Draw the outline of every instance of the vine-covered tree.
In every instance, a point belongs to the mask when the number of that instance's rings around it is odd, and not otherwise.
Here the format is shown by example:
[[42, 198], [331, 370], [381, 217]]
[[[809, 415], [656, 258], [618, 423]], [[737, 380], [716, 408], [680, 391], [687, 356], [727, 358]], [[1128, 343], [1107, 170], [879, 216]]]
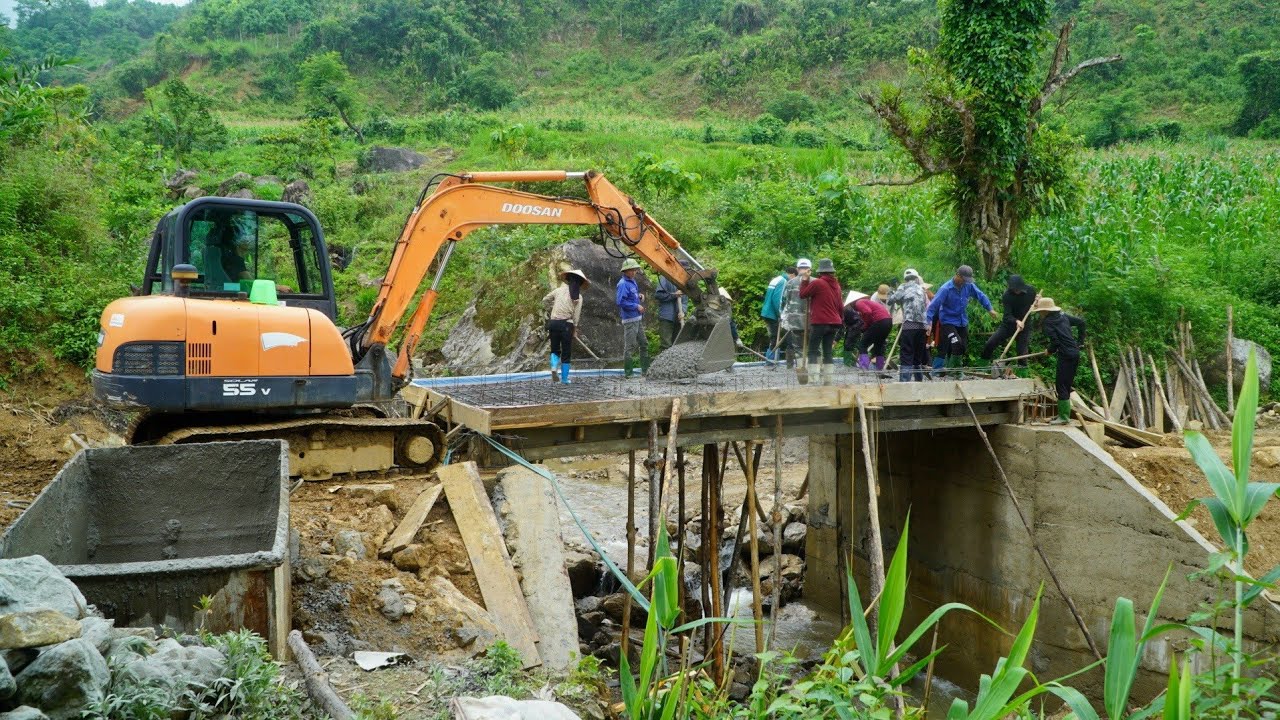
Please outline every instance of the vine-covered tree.
[[300, 91], [309, 112], [320, 117], [335, 113], [356, 136], [359, 143], [364, 144], [364, 133], [353, 121], [357, 100], [353, 79], [339, 53], [330, 51], [309, 57], [301, 66]]
[[1043, 81], [1037, 69], [1053, 7], [1053, 0], [939, 0], [939, 43], [933, 52], [914, 49], [908, 55], [913, 69], [924, 77], [918, 97], [909, 100], [898, 86], [862, 95], [920, 170], [915, 178], [905, 181], [887, 181], [879, 184], [911, 184], [937, 176], [945, 177], [947, 198], [956, 215], [959, 242], [976, 247], [989, 277], [1006, 265], [1019, 230], [1028, 217], [1062, 207], [1072, 192], [1072, 158], [1077, 143], [1069, 134], [1042, 125], [1039, 117], [1049, 99], [1083, 70], [1121, 59], [1117, 56], [1093, 58], [1070, 66], [1068, 46], [1074, 20], [1063, 26]]
[[1269, 118], [1280, 112], [1280, 51], [1263, 51], [1244, 55], [1236, 64], [1244, 90], [1244, 102], [1233, 128], [1237, 133], [1243, 135], [1248, 134]]
[[208, 97], [193, 91], [180, 79], [174, 78], [147, 92], [149, 110], [144, 119], [157, 144], [171, 151], [179, 168], [191, 152], [199, 150], [212, 150], [222, 146], [227, 140], [227, 129], [212, 113], [213, 101]]

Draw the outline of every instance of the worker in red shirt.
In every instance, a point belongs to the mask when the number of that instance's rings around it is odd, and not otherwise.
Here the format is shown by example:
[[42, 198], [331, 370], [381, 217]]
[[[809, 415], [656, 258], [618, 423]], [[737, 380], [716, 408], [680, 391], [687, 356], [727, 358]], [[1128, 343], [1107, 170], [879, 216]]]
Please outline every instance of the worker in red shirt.
[[892, 319], [889, 309], [871, 296], [852, 290], [846, 300], [860, 316], [862, 332], [858, 347], [859, 348], [858, 367], [863, 370], [871, 369], [873, 357], [876, 371], [884, 370], [887, 339], [892, 327]]
[[[822, 351], [822, 364], [819, 369], [822, 385], [831, 385], [834, 370], [833, 345], [836, 334], [843, 325], [843, 294], [835, 273], [834, 265], [831, 259], [820, 259], [818, 265], [818, 278], [807, 277], [802, 280], [800, 291], [800, 297], [809, 301], [810, 334], [808, 352], [808, 364], [817, 364], [819, 346]], [[807, 382], [807, 373], [798, 373], [798, 378], [802, 384]]]

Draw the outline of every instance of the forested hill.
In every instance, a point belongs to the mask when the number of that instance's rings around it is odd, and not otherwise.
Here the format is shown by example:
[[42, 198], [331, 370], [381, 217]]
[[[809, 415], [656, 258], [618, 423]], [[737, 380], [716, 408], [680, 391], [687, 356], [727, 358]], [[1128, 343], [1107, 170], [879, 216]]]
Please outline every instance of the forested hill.
[[[98, 112], [119, 117], [135, 108], [143, 90], [170, 76], [184, 76], [199, 89], [253, 117], [296, 115], [299, 64], [309, 55], [336, 50], [355, 74], [374, 107], [392, 115], [461, 105], [487, 109], [510, 104], [547, 105], [572, 101], [619, 104], [638, 110], [689, 117], [708, 112], [750, 117], [766, 109], [782, 88], [799, 91], [814, 99], [820, 116], [862, 112], [856, 91], [903, 74], [908, 47], [931, 47], [936, 40], [937, 6], [932, 0], [374, 0], [354, 3], [331, 0], [198, 0], [185, 7], [115, 0], [91, 8], [85, 0], [16, 0], [17, 29], [0, 36], [18, 60], [32, 60], [52, 53], [80, 60], [59, 79], [89, 83]], [[1073, 88], [1072, 125], [1097, 146], [1148, 127], [1213, 133], [1235, 129], [1244, 97], [1240, 58], [1280, 47], [1280, 3], [1270, 0], [1058, 0], [1057, 19], [1077, 18], [1073, 47], [1075, 58], [1120, 53], [1126, 61], [1091, 73]]]

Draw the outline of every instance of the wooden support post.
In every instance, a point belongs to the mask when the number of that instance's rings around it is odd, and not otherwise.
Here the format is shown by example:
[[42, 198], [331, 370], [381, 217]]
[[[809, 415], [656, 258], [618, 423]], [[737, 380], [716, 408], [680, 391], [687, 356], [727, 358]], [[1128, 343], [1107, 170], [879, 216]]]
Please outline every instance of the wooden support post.
[[1234, 388], [1234, 376], [1233, 341], [1234, 337], [1233, 324], [1233, 307], [1228, 304], [1227, 311], [1226, 367], [1227, 401], [1227, 414], [1233, 417], [1235, 411]]
[[769, 646], [772, 646], [776, 631], [776, 618], [779, 611], [782, 568], [781, 558], [782, 554], [782, 488], [783, 422], [781, 414], [775, 417], [774, 454], [774, 501], [771, 516], [774, 538], [774, 580], [771, 597]]
[[[871, 547], [869, 551], [871, 568], [869, 597], [876, 598], [880, 596], [885, 580], [885, 570], [884, 553], [879, 516], [878, 499], [878, 480], [870, 451], [870, 440], [867, 424], [866, 410], [860, 394], [855, 394], [855, 402], [858, 410], [860, 431], [862, 442], [862, 450], [865, 466], [868, 495], [869, 528], [871, 537]], [[875, 634], [879, 616], [879, 606], [872, 615], [872, 633]]]
[[656, 521], [658, 510], [660, 459], [657, 442], [659, 427], [657, 419], [650, 420], [648, 440], [648, 453], [644, 462], [648, 475], [649, 484], [648, 503], [648, 538], [647, 569], [652, 570], [654, 559], [656, 531]]
[[1158, 393], [1158, 397], [1163, 398], [1165, 407], [1172, 425], [1177, 432], [1182, 433], [1182, 425], [1177, 416], [1177, 409], [1172, 399], [1167, 392], [1161, 379], [1161, 374], [1156, 364], [1154, 357], [1149, 357], [1151, 370]]
[[[756, 463], [750, 462], [746, 469], [747, 490], [745, 511], [749, 519], [750, 572], [753, 592], [752, 605], [755, 630], [756, 652], [761, 654], [765, 649], [760, 576], [760, 563], [756, 512], [758, 504], [755, 485], [756, 479]], [[748, 441], [748, 454], [752, 454], [754, 441]], [[782, 580], [781, 576], [775, 576], [774, 581], [775, 585], [780, 584]], [[781, 548], [777, 547], [774, 553], [781, 553]]]
[[838, 547], [839, 512], [837, 485], [837, 436], [831, 435], [809, 436], [809, 498], [807, 519], [805, 597], [812, 602], [835, 612], [843, 612], [842, 596], [844, 579], [839, 572], [843, 562]]
[[[635, 494], [636, 460], [635, 451], [628, 451], [628, 457], [629, 463], [627, 485], [627, 557], [626, 572], [629, 580], [634, 581], [634, 569], [636, 536], [635, 509]], [[630, 625], [632, 598], [629, 592], [625, 598], [622, 621], [622, 633], [620, 643], [621, 656], [626, 658], [629, 647]]]
[[[712, 604], [710, 592], [711, 578], [715, 573], [710, 564], [710, 559], [713, 555], [709, 544], [711, 535], [710, 500], [710, 479], [716, 465], [715, 444], [703, 445], [703, 458], [700, 488], [701, 492], [701, 512], [699, 558], [701, 567], [700, 590], [703, 617], [711, 617]], [[709, 623], [704, 628], [704, 655], [709, 654], [713, 645], [713, 624]]]
[[304, 683], [308, 694], [317, 707], [334, 720], [353, 720], [355, 715], [336, 693], [330, 684], [327, 674], [320, 665], [304, 640], [300, 631], [292, 629], [287, 636], [287, 643], [303, 674]]
[[1105, 419], [1112, 420], [1110, 409], [1110, 401], [1107, 395], [1106, 389], [1101, 377], [1094, 350], [1091, 343], [1087, 343], [1087, 347], [1092, 371], [1099, 394], [1101, 405]]
[[[681, 412], [681, 398], [677, 397], [672, 400], [672, 406], [667, 436], [667, 442], [665, 455], [666, 463], [663, 474], [664, 479], [673, 477], [676, 451], [676, 443]], [[660, 486], [659, 501], [659, 522], [665, 524], [667, 517], [667, 511], [669, 504], [669, 498]]]
[[[721, 484], [723, 464], [716, 461], [717, 447], [714, 443], [704, 445], [704, 463], [710, 467], [709, 473], [708, 516], [704, 518], [708, 528], [709, 565], [703, 568], [710, 575], [711, 589], [711, 614], [715, 617], [722, 617], [723, 607], [721, 600], [721, 577], [719, 569], [719, 560], [721, 504]], [[723, 649], [719, 634], [715, 633], [713, 643], [707, 650], [712, 655], [713, 673], [717, 683], [723, 681], [725, 668]], [[723, 455], [727, 455], [727, 444]]]
[[680, 580], [678, 585], [679, 591], [679, 602], [682, 620], [687, 621], [684, 610], [687, 598], [687, 593], [684, 580], [686, 559], [685, 554], [686, 530], [686, 485], [684, 452], [682, 447], [676, 446], [676, 470], [678, 481], [678, 517], [677, 530], [678, 534], [677, 567], [677, 573]]

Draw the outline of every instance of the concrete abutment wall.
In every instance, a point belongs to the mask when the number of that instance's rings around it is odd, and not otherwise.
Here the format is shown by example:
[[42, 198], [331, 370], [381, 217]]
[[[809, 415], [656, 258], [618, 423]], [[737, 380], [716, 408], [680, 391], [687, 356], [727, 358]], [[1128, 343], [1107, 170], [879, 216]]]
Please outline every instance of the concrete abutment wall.
[[[1095, 661], [1085, 638], [1044, 568], [981, 439], [970, 429], [884, 433], [873, 439], [880, 486], [879, 512], [887, 555], [893, 553], [910, 510], [910, 587], [905, 627], [910, 629], [943, 602], [964, 602], [1015, 633], [1027, 617], [1038, 589], [1044, 585], [1040, 619], [1029, 666], [1043, 681], [1068, 674]], [[1172, 568], [1160, 611], [1161, 621], [1182, 622], [1215, 594], [1211, 580], [1190, 581], [1186, 576], [1203, 568], [1213, 547], [1189, 524], [1174, 521], [1175, 514], [1077, 429], [1005, 425], [987, 429], [991, 442], [1041, 546], [1104, 654], [1116, 597], [1133, 598], [1140, 622], [1168, 568]], [[865, 582], [869, 541], [863, 456], [854, 435], [831, 435], [811, 438], [807, 597], [833, 610], [843, 609], [844, 561], [852, 551], [856, 573]], [[939, 643], [947, 645], [938, 670], [952, 680], [974, 688], [979, 674], [991, 672], [1012, 641], [975, 616], [953, 612], [942, 622]], [[1171, 637], [1150, 644], [1134, 694], [1137, 699], [1153, 697], [1164, 687], [1171, 650], [1181, 647], [1182, 639]], [[1270, 645], [1280, 640], [1280, 608], [1260, 599], [1247, 615], [1245, 632], [1251, 642]], [[1074, 679], [1072, 684], [1093, 697], [1101, 696], [1101, 669]]]

